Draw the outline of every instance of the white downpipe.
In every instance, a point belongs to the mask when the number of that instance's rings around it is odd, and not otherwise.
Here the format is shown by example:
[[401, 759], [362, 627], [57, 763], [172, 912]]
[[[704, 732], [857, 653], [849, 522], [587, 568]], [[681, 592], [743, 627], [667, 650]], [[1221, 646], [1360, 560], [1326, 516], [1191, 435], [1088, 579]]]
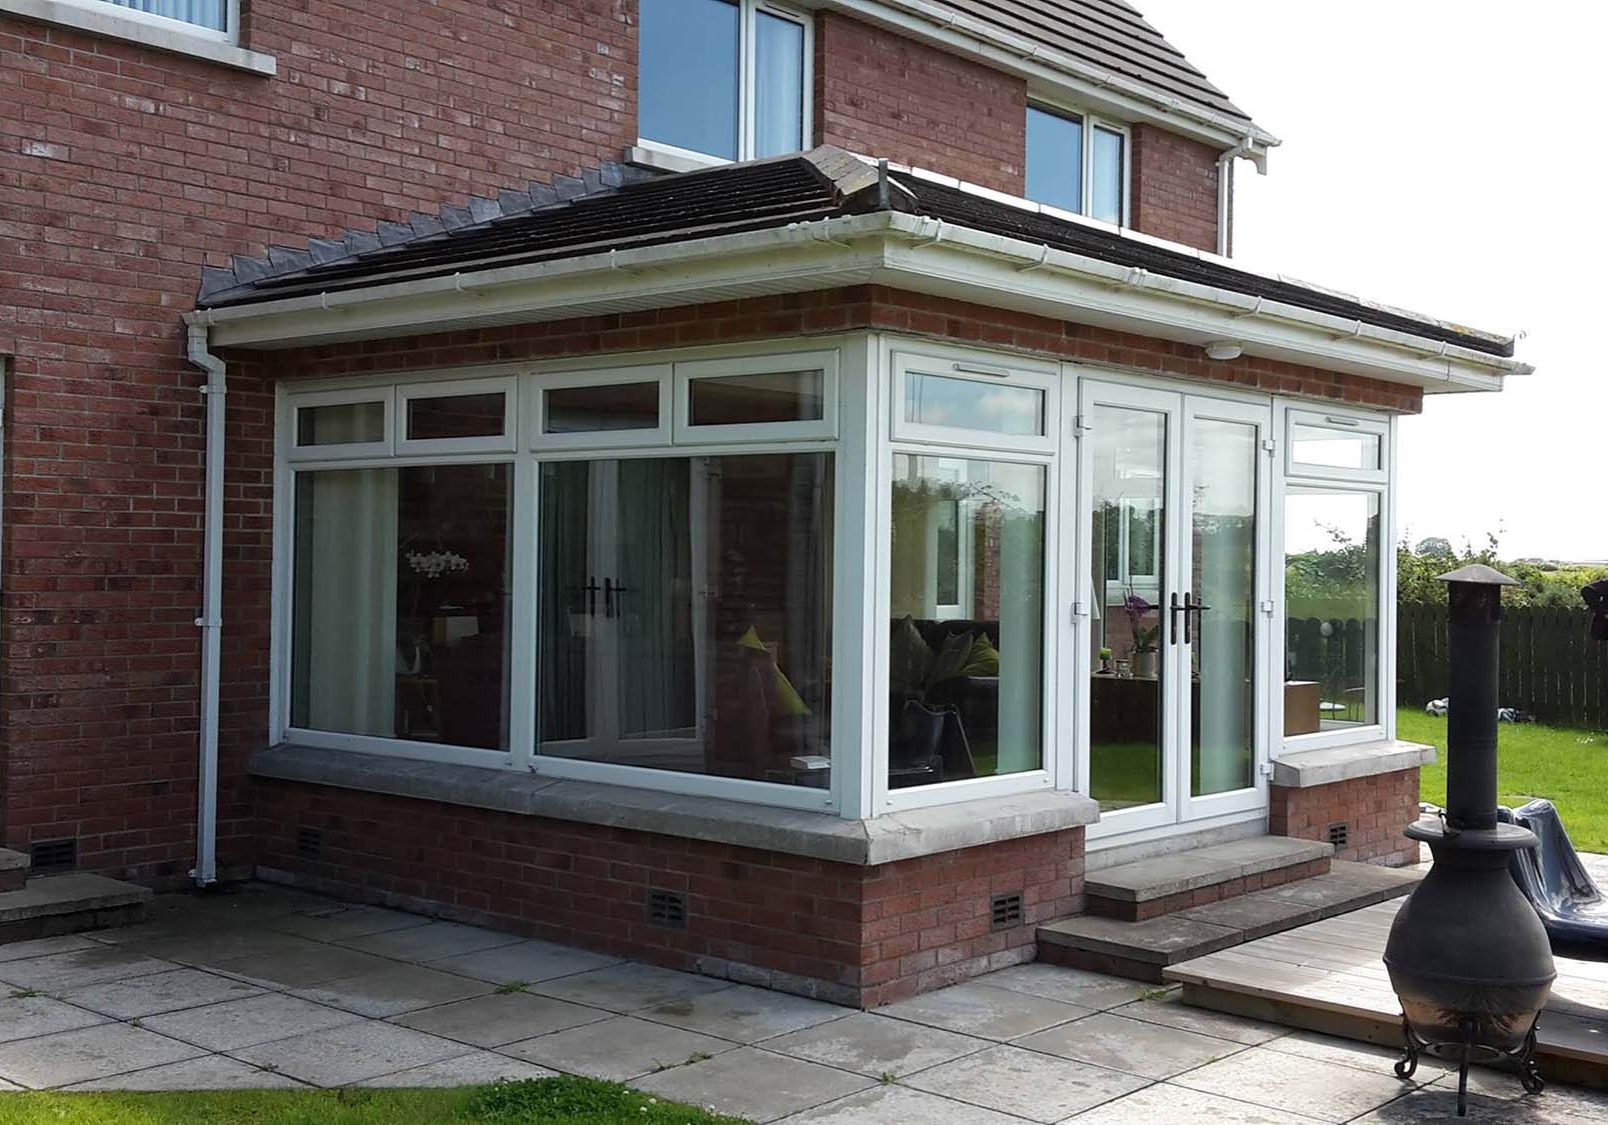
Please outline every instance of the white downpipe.
[[1235, 162], [1240, 157], [1253, 159], [1260, 173], [1266, 175], [1265, 153], [1258, 157], [1252, 137], [1246, 137], [1240, 144], [1218, 156], [1218, 196], [1217, 255], [1224, 258], [1230, 257], [1232, 249], [1231, 225], [1232, 219], [1231, 203]]
[[198, 888], [216, 882], [216, 823], [218, 766], [221, 605], [226, 367], [223, 360], [209, 351], [208, 330], [204, 324], [190, 323], [188, 327], [188, 359], [208, 375], [202, 390], [206, 407], [203, 534], [204, 538], [202, 615], [195, 622], [202, 631], [198, 798], [195, 866], [190, 874]]

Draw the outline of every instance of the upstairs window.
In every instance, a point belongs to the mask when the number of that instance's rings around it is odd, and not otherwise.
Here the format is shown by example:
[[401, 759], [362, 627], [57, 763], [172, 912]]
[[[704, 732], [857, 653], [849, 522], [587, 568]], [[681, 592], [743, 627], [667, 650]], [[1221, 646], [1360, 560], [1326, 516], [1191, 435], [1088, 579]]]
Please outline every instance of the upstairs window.
[[809, 135], [811, 28], [808, 16], [759, 0], [640, 0], [639, 135], [642, 144], [685, 156], [740, 160], [787, 154], [804, 148]]
[[1027, 112], [1026, 196], [1033, 200], [1118, 226], [1127, 222], [1128, 134], [1124, 127], [1082, 115], [1029, 106]]
[[235, 27], [234, 12], [238, 10], [238, 0], [99, 0], [99, 2], [134, 12], [176, 21], [198, 29], [233, 38]]

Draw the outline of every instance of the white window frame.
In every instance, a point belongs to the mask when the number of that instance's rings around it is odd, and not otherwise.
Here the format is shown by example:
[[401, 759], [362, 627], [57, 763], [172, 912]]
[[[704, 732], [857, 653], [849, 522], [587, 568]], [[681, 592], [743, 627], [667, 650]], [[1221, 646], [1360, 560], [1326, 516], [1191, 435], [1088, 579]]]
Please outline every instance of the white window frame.
[[[288, 420], [282, 425], [286, 430], [282, 437], [283, 455], [290, 461], [322, 461], [350, 458], [388, 457], [392, 453], [396, 424], [395, 397], [387, 387], [364, 387], [346, 389], [303, 392], [296, 392], [288, 401]], [[379, 402], [382, 406], [384, 418], [382, 439], [372, 442], [357, 442], [302, 446], [298, 444], [299, 411], [304, 408], [372, 403]]]
[[[894, 351], [891, 362], [893, 384], [890, 434], [894, 441], [927, 445], [1031, 453], [1054, 454], [1058, 440], [1057, 431], [1059, 376], [1051, 369], [994, 354], [983, 357], [978, 354], [932, 348]], [[928, 376], [984, 385], [1035, 390], [1042, 395], [1042, 434], [1022, 435], [907, 421], [904, 407], [910, 378]]]
[[[1390, 425], [1387, 419], [1338, 410], [1314, 411], [1292, 409], [1287, 412], [1284, 432], [1286, 453], [1284, 470], [1288, 476], [1329, 480], [1344, 480], [1362, 483], [1386, 483], [1389, 478], [1389, 447]], [[1361, 434], [1375, 436], [1379, 443], [1379, 465], [1375, 468], [1351, 468], [1296, 461], [1295, 430], [1297, 426], [1333, 431], [1337, 437]]]
[[[605, 450], [647, 446], [664, 446], [672, 443], [672, 364], [653, 364], [640, 366], [548, 373], [543, 373], [527, 383], [529, 406], [527, 413], [529, 433], [523, 444], [537, 451], [575, 449]], [[545, 432], [547, 390], [625, 385], [651, 382], [657, 386], [658, 404], [658, 424], [651, 428], [552, 433]]]
[[[1078, 108], [1035, 97], [1029, 100], [1027, 107], [1059, 117], [1078, 119], [1082, 125], [1082, 178], [1079, 208], [1073, 214], [1090, 221], [1101, 222], [1091, 216], [1094, 190], [1094, 133], [1097, 128], [1121, 135], [1123, 141], [1123, 158], [1120, 173], [1121, 191], [1120, 216], [1116, 228], [1125, 229], [1131, 227], [1131, 196], [1133, 156], [1132, 130], [1128, 124]], [[1065, 210], [1055, 205], [1034, 200], [1052, 212], [1066, 214]], [[1029, 154], [1024, 151], [1024, 178]]]
[[240, 0], [226, 0], [225, 29], [221, 31], [178, 19], [144, 12], [105, 0], [0, 0], [0, 14], [13, 14], [52, 25], [68, 27], [94, 35], [122, 40], [267, 77], [275, 74], [277, 67], [275, 57], [240, 47]]
[[[733, 442], [769, 442], [808, 439], [836, 439], [838, 432], [838, 358], [836, 352], [816, 351], [754, 355], [678, 363], [674, 365], [673, 439], [675, 444], [715, 444]], [[818, 419], [725, 425], [693, 425], [690, 420], [690, 402], [692, 383], [702, 380], [812, 370], [819, 370], [822, 375], [822, 417]]]
[[[517, 381], [512, 375], [483, 378], [461, 378], [442, 381], [401, 384], [396, 388], [395, 431], [395, 450], [398, 456], [487, 452], [513, 453], [517, 442]], [[502, 429], [498, 434], [455, 438], [413, 439], [408, 436], [408, 407], [412, 401], [477, 395], [502, 394], [504, 411]]]
[[[803, 30], [802, 85], [800, 135], [805, 151], [813, 144], [814, 20], [808, 11], [765, 0], [733, 0], [739, 10], [738, 50], [737, 161], [753, 159], [755, 154], [757, 53], [755, 34], [758, 13], [763, 12], [799, 25]], [[631, 161], [676, 171], [729, 163], [726, 158], [689, 149], [644, 136], [639, 132], [636, 144], [629, 154]]]

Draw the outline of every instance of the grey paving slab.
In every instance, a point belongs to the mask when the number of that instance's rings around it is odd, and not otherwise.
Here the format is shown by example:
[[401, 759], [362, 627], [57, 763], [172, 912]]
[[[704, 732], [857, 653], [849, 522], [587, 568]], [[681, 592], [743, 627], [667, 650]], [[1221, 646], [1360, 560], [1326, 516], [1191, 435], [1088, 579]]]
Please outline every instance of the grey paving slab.
[[[1352, 1066], [1280, 1052], [1260, 1045], [1176, 1077], [1173, 1083], [1230, 1098], [1251, 1099], [1258, 1105], [1333, 1122], [1343, 1122], [1393, 1101], [1416, 1084], [1399, 1081], [1387, 1067], [1373, 1073]], [[1420, 1079], [1435, 1073], [1419, 1071]]]
[[173, 970], [180, 967], [175, 963], [146, 956], [137, 951], [98, 945], [88, 948], [0, 964], [0, 980], [16, 989], [57, 992], [102, 982]]
[[[1265, 1046], [1270, 1050], [1357, 1068], [1372, 1073], [1389, 1070], [1402, 1053], [1397, 1047], [1366, 1043], [1297, 1029], [1267, 1042]], [[1431, 1056], [1424, 1056], [1419, 1062], [1419, 1080], [1426, 1082], [1435, 1076], [1429, 1072], [1454, 1070], [1452, 1064]]]
[[494, 987], [487, 982], [442, 972], [417, 965], [391, 963], [373, 971], [329, 981], [296, 993], [307, 999], [375, 1018], [383, 1018], [489, 993]]
[[1065, 1058], [1085, 1062], [1154, 1079], [1164, 1079], [1246, 1048], [1243, 1044], [1165, 1026], [1129, 1019], [1109, 1011], [1015, 1040], [1015, 1045]]
[[174, 1062], [203, 1053], [196, 1048], [148, 1030], [119, 1023], [109, 1023], [0, 1045], [0, 1077], [29, 1088], [40, 1089], [68, 1085]]
[[1139, 1123], [1201, 1122], [1213, 1125], [1289, 1125], [1317, 1120], [1290, 1113], [1166, 1083], [1157, 1083], [1070, 1118], [1067, 1125], [1135, 1125]]
[[616, 1012], [630, 1012], [733, 987], [729, 982], [637, 963], [624, 963], [583, 973], [531, 984], [530, 991]]
[[329, 944], [297, 940], [296, 946], [270, 953], [217, 962], [209, 966], [215, 971], [237, 976], [243, 979], [279, 988], [311, 988], [329, 981], [372, 972], [394, 966], [395, 961]]
[[502, 984], [517, 982], [531, 983], [585, 972], [622, 963], [621, 959], [541, 941], [521, 941], [516, 943], [444, 958], [430, 962], [433, 967]]
[[448, 922], [434, 921], [421, 926], [400, 928], [342, 940], [341, 944], [360, 951], [404, 960], [429, 961], [515, 943], [522, 940], [518, 935], [477, 927]]
[[223, 1055], [205, 1055], [194, 1058], [86, 1082], [69, 1088], [74, 1091], [119, 1090], [128, 1091], [229, 1090], [303, 1088], [302, 1084], [286, 1076], [264, 1070]]
[[270, 1067], [283, 1074], [311, 1084], [325, 1087], [345, 1085], [469, 1053], [465, 1045], [379, 1021], [361, 1021], [231, 1051], [235, 1057], [256, 1065]]
[[902, 1076], [987, 1048], [993, 1041], [977, 1038], [867, 1012], [858, 1013], [765, 1041], [764, 1048], [769, 1050], [881, 1079], [885, 1075]]
[[73, 1004], [121, 1019], [140, 1018], [162, 1013], [248, 997], [262, 993], [262, 988], [237, 979], [188, 968], [180, 968], [171, 971], [97, 983], [61, 992], [59, 997]]
[[648, 1075], [633, 1082], [636, 1087], [651, 1094], [759, 1122], [769, 1122], [842, 1097], [875, 1084], [872, 1079], [746, 1046], [708, 1059]]
[[735, 1049], [735, 1043], [627, 1016], [615, 1016], [606, 1020], [499, 1047], [500, 1052], [569, 1073], [613, 1081], [625, 1081], [666, 1068], [684, 1065], [702, 1056], [711, 1056]]
[[938, 991], [924, 994], [878, 1009], [878, 1014], [992, 1040], [1012, 1039], [1091, 1014], [1093, 1009], [976, 982], [968, 982]]
[[429, 924], [431, 918], [380, 907], [352, 904], [328, 903], [321, 906], [288, 913], [270, 921], [268, 926], [276, 931], [315, 940], [333, 942]]
[[554, 1077], [554, 1071], [496, 1053], [483, 1050], [363, 1081], [357, 1085], [371, 1087], [402, 1087], [437, 1088], [484, 1084], [501, 1080], [517, 1081]]
[[280, 993], [265, 993], [254, 997], [150, 1017], [141, 1021], [149, 1029], [214, 1051], [228, 1051], [355, 1022], [362, 1018], [350, 1012], [332, 1008]]
[[98, 943], [82, 935], [65, 935], [61, 936], [0, 944], [0, 964], [7, 962], [96, 947]]
[[1171, 914], [1135, 923], [1092, 915], [1077, 915], [1038, 928], [1038, 941], [1098, 952], [1155, 964], [1166, 965], [1218, 951], [1240, 943], [1239, 931], [1226, 927], [1213, 925]]
[[1059, 1122], [1066, 1117], [1148, 1085], [1147, 1079], [1007, 1045], [997, 1045], [987, 1050], [910, 1076], [904, 1084], [933, 1093], [1039, 1122]]
[[0, 1043], [86, 1027], [108, 1022], [105, 1016], [44, 996], [11, 996], [0, 991]]
[[[1549, 1084], [1541, 1096], [1527, 1095], [1513, 1073], [1492, 1068], [1477, 1067], [1470, 1070], [1469, 1091], [1483, 1099], [1507, 1104], [1510, 1119], [1522, 1122], [1532, 1120], [1567, 1122], [1571, 1125], [1608, 1122], [1608, 1091]], [[1457, 1075], [1453, 1072], [1438, 1078], [1422, 1091], [1432, 1110], [1438, 1111], [1443, 1099], [1429, 1100], [1428, 1095], [1456, 1091]], [[1543, 1117], [1533, 1118], [1523, 1115], [1535, 1109], [1543, 1111]]]
[[1174, 916], [1240, 931], [1244, 940], [1252, 940], [1318, 920], [1324, 915], [1319, 905], [1275, 897], [1266, 891], [1222, 900], [1203, 906], [1176, 911]]
[[1139, 1001], [1113, 1009], [1115, 1013], [1134, 1019], [1229, 1040], [1247, 1045], [1259, 1045], [1288, 1033], [1287, 1028], [1184, 1004], [1177, 995], [1173, 994], [1163, 998]]
[[1000, 970], [979, 978], [979, 983], [1075, 1004], [1089, 1009], [1102, 1010], [1131, 1002], [1154, 991], [1154, 985], [1041, 962], [1035, 962]]
[[399, 1016], [393, 1022], [433, 1034], [481, 1047], [494, 1047], [612, 1018], [608, 1012], [526, 992], [488, 994]]
[[752, 1043], [845, 1017], [849, 1010], [842, 1007], [784, 993], [742, 984], [712, 992], [672, 1000], [637, 1013], [642, 1018], [742, 1043]]
[[782, 1125], [1022, 1125], [1022, 1118], [1001, 1113], [899, 1085], [880, 1085], [785, 1118]]
[[1458, 1116], [1455, 1089], [1432, 1086], [1404, 1094], [1401, 1098], [1355, 1119], [1353, 1125], [1428, 1125], [1435, 1123], [1463, 1125], [1601, 1125], [1602, 1117], [1579, 1116], [1550, 1103], [1545, 1095], [1532, 1101], [1516, 1102], [1474, 1094], [1469, 1095], [1466, 1116]]
[[221, 927], [204, 925], [190, 926], [182, 934], [166, 934], [144, 941], [123, 943], [127, 948], [194, 967], [211, 968], [246, 958], [266, 958], [310, 951], [319, 947], [317, 943], [290, 935], [257, 928], [236, 926]]

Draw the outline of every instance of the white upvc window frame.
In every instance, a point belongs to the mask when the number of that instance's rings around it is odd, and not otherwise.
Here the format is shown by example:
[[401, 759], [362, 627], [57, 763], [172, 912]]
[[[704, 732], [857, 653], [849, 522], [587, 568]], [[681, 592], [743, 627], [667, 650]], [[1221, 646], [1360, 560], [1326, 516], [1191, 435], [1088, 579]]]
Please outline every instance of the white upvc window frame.
[[[543, 373], [527, 382], [527, 435], [523, 440], [524, 445], [536, 451], [567, 450], [613, 450], [645, 446], [667, 446], [672, 444], [673, 384], [673, 365], [666, 363], [561, 372]], [[549, 433], [545, 430], [547, 415], [546, 391], [554, 390], [653, 383], [657, 389], [658, 417], [656, 426], [633, 429]]]
[[[1119, 222], [1114, 225], [1121, 230], [1131, 228], [1131, 206], [1133, 151], [1132, 129], [1129, 124], [1081, 108], [1040, 97], [1031, 97], [1026, 109], [1035, 109], [1054, 116], [1080, 120], [1082, 127], [1081, 179], [1080, 206], [1072, 214], [1089, 221], [1105, 223], [1092, 216], [1094, 188], [1094, 135], [1097, 128], [1122, 136], [1123, 142], [1122, 166], [1120, 170], [1121, 197]], [[1056, 205], [1035, 200], [1054, 214], [1069, 214], [1066, 210]], [[1024, 181], [1026, 174], [1026, 163], [1031, 155], [1024, 151]]]
[[[110, 8], [121, 18], [155, 27], [234, 46], [239, 41], [240, 11], [240, 0], [224, 0], [224, 29], [218, 30], [177, 18], [144, 11], [116, 3], [112, 0], [65, 0], [68, 5], [79, 7]], [[55, 0], [61, 4], [64, 0]]]
[[[1055, 371], [995, 354], [962, 353], [954, 350], [919, 346], [898, 349], [891, 354], [893, 382], [890, 434], [894, 441], [946, 447], [977, 448], [1025, 453], [1054, 454], [1058, 441], [1055, 421], [1060, 380]], [[915, 422], [906, 418], [905, 407], [910, 379], [928, 376], [980, 385], [1037, 391], [1042, 397], [1042, 429], [1038, 435], [1012, 434], [989, 430]]]
[[[837, 353], [825, 351], [746, 355], [729, 358], [682, 362], [674, 364], [673, 441], [676, 445], [764, 442], [795, 440], [828, 440], [837, 438], [839, 401]], [[818, 419], [725, 425], [694, 425], [690, 419], [692, 385], [698, 381], [819, 369], [822, 376], [822, 417]]]
[[[282, 420], [280, 444], [284, 458], [293, 462], [327, 461], [354, 458], [388, 457], [393, 452], [396, 426], [395, 396], [389, 389], [369, 386], [316, 391], [298, 392], [289, 400], [287, 416]], [[303, 446], [298, 443], [299, 411], [306, 408], [376, 403], [381, 404], [384, 416], [383, 435], [379, 441], [339, 443]]]
[[[480, 452], [513, 453], [517, 442], [517, 392], [516, 379], [512, 375], [399, 384], [396, 388], [394, 417], [395, 449], [398, 456], [475, 453]], [[498, 434], [453, 438], [413, 439], [408, 435], [409, 406], [413, 401], [500, 393], [503, 397], [503, 424]]]
[[[1287, 497], [1292, 489], [1340, 494], [1368, 493], [1379, 500], [1379, 593], [1376, 668], [1376, 721], [1345, 728], [1284, 736], [1284, 691], [1272, 691], [1269, 701], [1271, 744], [1274, 758], [1308, 751], [1393, 740], [1396, 736], [1396, 677], [1397, 595], [1395, 499], [1397, 424], [1395, 416], [1344, 407], [1321, 406], [1281, 399], [1275, 401], [1275, 429], [1281, 452], [1272, 503], [1274, 555], [1272, 594], [1275, 616], [1274, 645], [1280, 684], [1288, 664], [1288, 640], [1285, 547]], [[1366, 432], [1381, 435], [1381, 463], [1377, 471], [1295, 463], [1292, 436], [1294, 425], [1317, 425], [1343, 432]], [[1339, 418], [1356, 426], [1334, 423]]]
[[246, 49], [240, 45], [240, 0], [226, 0], [225, 27], [222, 31], [180, 19], [144, 12], [105, 0], [0, 0], [0, 14], [12, 14], [105, 37], [117, 39], [266, 77], [274, 76], [277, 66], [274, 56]]

